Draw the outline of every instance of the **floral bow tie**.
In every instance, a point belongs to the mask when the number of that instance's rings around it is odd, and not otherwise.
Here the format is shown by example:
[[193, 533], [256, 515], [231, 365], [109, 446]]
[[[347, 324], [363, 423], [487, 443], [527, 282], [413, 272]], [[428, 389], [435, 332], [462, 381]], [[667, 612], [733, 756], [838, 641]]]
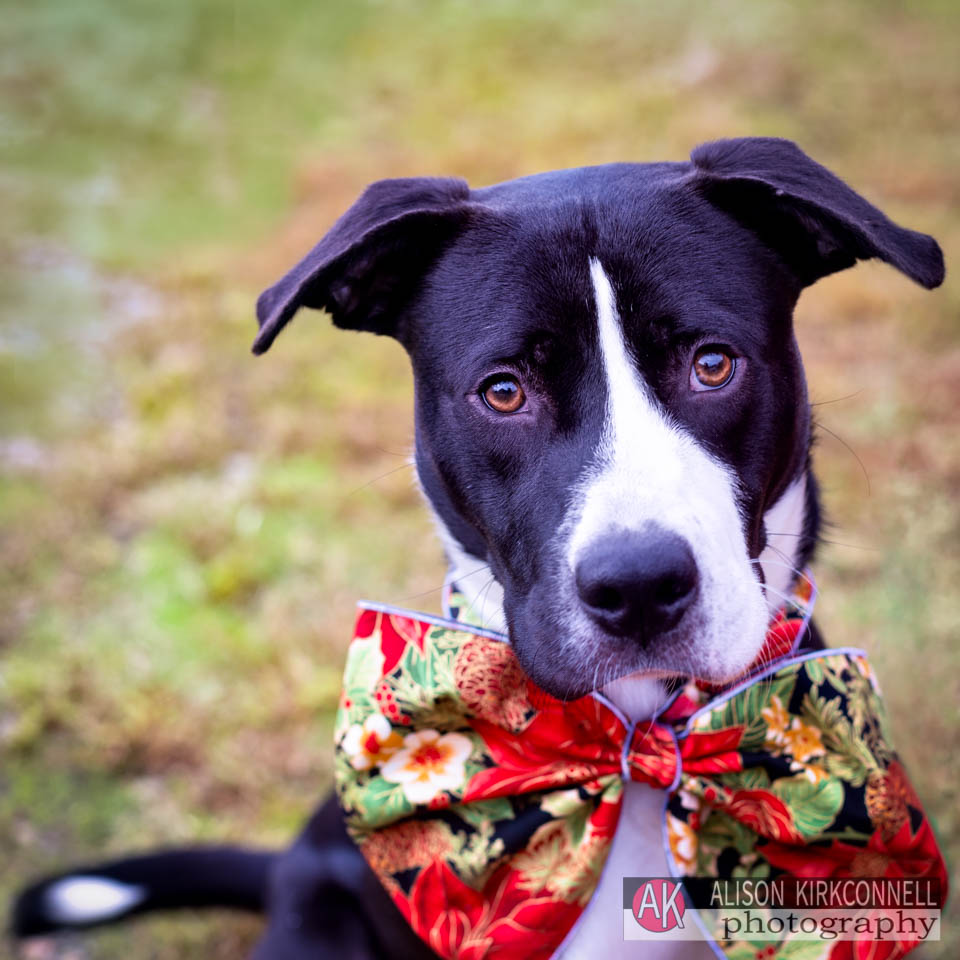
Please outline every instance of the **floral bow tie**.
[[[862, 650], [798, 651], [813, 597], [804, 588], [772, 622], [757, 668], [741, 682], [722, 690], [688, 683], [653, 721], [633, 725], [600, 693], [562, 703], [529, 681], [503, 636], [465, 624], [375, 605], [362, 605], [349, 652], [336, 728], [335, 782], [350, 833], [414, 930], [440, 957], [545, 960], [559, 948], [595, 891], [618, 823], [624, 778], [644, 782], [665, 790], [664, 830], [668, 861], [676, 877], [799, 876], [936, 877], [946, 886], [946, 870], [928, 821], [891, 747], [876, 681]], [[871, 956], [900, 956], [911, 943], [871, 944]], [[717, 945], [729, 957], [755, 956], [740, 943], [724, 941]], [[824, 955], [851, 957], [851, 943], [836, 942]], [[785, 944], [764, 956], [792, 955]]]

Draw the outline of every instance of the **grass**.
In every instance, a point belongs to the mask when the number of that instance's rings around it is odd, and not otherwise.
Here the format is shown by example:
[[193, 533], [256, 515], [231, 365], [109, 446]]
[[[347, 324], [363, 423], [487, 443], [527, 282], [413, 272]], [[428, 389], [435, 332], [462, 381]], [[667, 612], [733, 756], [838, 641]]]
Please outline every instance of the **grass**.
[[[717, 3], [431, 2], [328, 4], [210, 0], [170, 3], [43, 0], [5, 12], [0, 83], [5, 102], [0, 199], [9, 227], [0, 240], [0, 850], [0, 899], [37, 872], [115, 852], [192, 839], [284, 843], [329, 784], [330, 726], [353, 603], [361, 595], [436, 610], [443, 563], [405, 462], [411, 436], [409, 372], [394, 343], [336, 332], [320, 317], [303, 317], [261, 361], [250, 358], [253, 297], [313, 243], [367, 181], [381, 176], [452, 172], [479, 184], [540, 169], [612, 160], [682, 158], [698, 141], [735, 133], [791, 136], [904, 223], [937, 235], [949, 256], [960, 241], [960, 183], [956, 176], [960, 13], [951, 3]], [[959, 286], [953, 277], [933, 296], [877, 264], [822, 282], [803, 298], [797, 324], [822, 429], [816, 458], [833, 524], [817, 569], [822, 593], [817, 615], [831, 642], [868, 645], [884, 683], [901, 749], [953, 863], [960, 863], [957, 654], [960, 451], [954, 412], [960, 392]], [[207, 916], [150, 920], [74, 942], [75, 957], [234, 957], [256, 936], [256, 922]], [[954, 898], [940, 945], [924, 955], [947, 958], [960, 915]]]

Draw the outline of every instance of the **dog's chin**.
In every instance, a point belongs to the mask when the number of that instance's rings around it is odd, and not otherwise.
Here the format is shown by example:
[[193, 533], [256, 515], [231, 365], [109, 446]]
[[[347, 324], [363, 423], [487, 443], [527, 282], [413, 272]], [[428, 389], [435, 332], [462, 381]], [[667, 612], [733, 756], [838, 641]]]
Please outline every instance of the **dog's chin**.
[[[559, 643], [556, 630], [548, 624], [524, 625], [522, 616], [511, 618], [510, 636], [513, 649], [521, 665], [535, 685], [558, 700], [570, 701], [598, 691], [620, 700], [646, 702], [649, 694], [632, 691], [659, 691], [661, 696], [668, 681], [679, 679], [698, 681], [721, 687], [735, 681], [747, 672], [762, 647], [765, 631], [758, 631], [755, 641], [731, 659], [716, 656], [715, 648], [704, 648], [689, 631], [679, 629], [657, 639], [654, 650], [645, 649], [622, 638], [614, 639], [599, 631], [587, 630], [576, 641], [568, 632]], [[632, 716], [641, 707], [635, 706], [628, 711]]]
[[527, 675], [539, 689], [560, 701], [574, 701], [599, 689], [597, 682], [592, 679], [595, 672], [589, 665], [558, 662], [548, 665], [541, 664], [536, 660], [529, 662], [522, 654], [518, 654], [518, 659]]
[[535, 685], [559, 701], [573, 701], [594, 692], [601, 692], [618, 704], [629, 703], [633, 706], [623, 708], [634, 718], [650, 715], [656, 711], [652, 707], [649, 714], [641, 704], [645, 704], [651, 696], [662, 699], [668, 682], [678, 680], [700, 682], [720, 687], [733, 683], [748, 672], [750, 663], [731, 667], [720, 672], [706, 671], [689, 665], [637, 667], [629, 658], [619, 669], [609, 653], [598, 652], [596, 659], [605, 665], [601, 672], [593, 662], [573, 662], [555, 661], [546, 665], [535, 659], [529, 663], [522, 653], [517, 653], [521, 665]]
[[607, 635], [587, 636], [574, 649], [568, 644], [551, 644], [552, 631], [546, 629], [519, 632], [511, 628], [511, 644], [523, 669], [536, 686], [556, 699], [570, 701], [598, 691], [605, 692], [608, 687], [618, 689], [653, 687], [662, 690], [667, 681], [680, 677], [688, 678], [692, 671], [681, 665], [651, 663], [650, 658], [637, 648], [631, 649], [629, 641], [612, 641]]

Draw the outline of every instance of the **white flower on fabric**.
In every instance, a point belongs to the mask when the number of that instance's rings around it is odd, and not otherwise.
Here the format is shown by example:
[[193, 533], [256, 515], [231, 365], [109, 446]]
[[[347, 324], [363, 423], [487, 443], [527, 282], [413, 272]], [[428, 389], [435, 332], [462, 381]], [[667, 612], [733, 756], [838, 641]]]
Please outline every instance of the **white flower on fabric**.
[[415, 804], [427, 804], [445, 790], [453, 790], [463, 785], [466, 779], [465, 763], [473, 749], [469, 737], [456, 733], [441, 734], [431, 728], [404, 736], [403, 748], [394, 754], [383, 766], [381, 774], [386, 781], [400, 784], [408, 800]]
[[367, 770], [385, 762], [401, 748], [403, 741], [398, 733], [394, 732], [388, 719], [380, 713], [374, 713], [365, 718], [363, 724], [354, 724], [346, 731], [340, 746], [350, 759], [351, 766], [358, 771]]

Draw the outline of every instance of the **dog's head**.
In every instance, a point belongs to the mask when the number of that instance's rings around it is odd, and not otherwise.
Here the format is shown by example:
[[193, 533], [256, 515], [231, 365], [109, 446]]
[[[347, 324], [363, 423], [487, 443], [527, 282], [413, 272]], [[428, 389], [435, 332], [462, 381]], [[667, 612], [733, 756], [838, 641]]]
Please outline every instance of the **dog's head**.
[[517, 656], [535, 682], [558, 697], [574, 697], [625, 674], [691, 674], [717, 682], [736, 676], [758, 655], [770, 611], [816, 539], [815, 493], [809, 471], [810, 419], [804, 376], [792, 328], [792, 310], [803, 287], [860, 259], [881, 258], [929, 289], [943, 281], [943, 257], [932, 238], [901, 228], [791, 143], [773, 138], [705, 143], [687, 163], [620, 164], [543, 174], [477, 190], [455, 179], [393, 179], [373, 184], [300, 264], [259, 298], [256, 353], [263, 353], [300, 307], [326, 308], [337, 326], [395, 336], [411, 356], [415, 382], [417, 472], [439, 521], [446, 549], [462, 581], [495, 579], [498, 601]]

